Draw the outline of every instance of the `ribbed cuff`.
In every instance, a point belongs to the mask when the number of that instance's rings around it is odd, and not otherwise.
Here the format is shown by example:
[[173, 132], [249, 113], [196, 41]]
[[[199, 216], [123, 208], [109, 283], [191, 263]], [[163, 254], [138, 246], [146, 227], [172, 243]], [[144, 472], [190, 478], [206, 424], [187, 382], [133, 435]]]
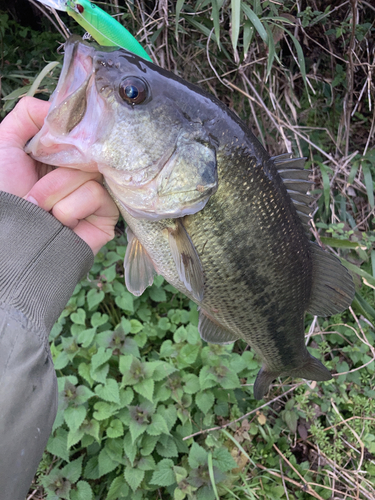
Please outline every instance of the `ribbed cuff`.
[[93, 254], [91, 248], [71, 230], [63, 225], [49, 213], [19, 197], [0, 191], [0, 303], [9, 305], [17, 310], [33, 323], [35, 327], [50, 330], [68, 301], [77, 283], [89, 270], [93, 263]]

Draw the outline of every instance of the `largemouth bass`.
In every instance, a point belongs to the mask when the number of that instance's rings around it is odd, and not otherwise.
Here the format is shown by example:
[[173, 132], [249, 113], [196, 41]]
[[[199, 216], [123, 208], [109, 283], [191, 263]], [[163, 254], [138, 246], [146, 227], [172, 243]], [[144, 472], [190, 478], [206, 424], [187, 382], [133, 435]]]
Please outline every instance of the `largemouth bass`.
[[102, 172], [108, 189], [127, 223], [128, 246], [124, 264], [126, 283], [129, 290], [138, 296], [151, 284], [155, 273], [163, 275], [165, 279], [199, 305], [199, 333], [206, 342], [226, 344], [241, 338], [259, 355], [263, 363], [254, 386], [255, 398], [262, 399], [274, 378], [284, 375], [322, 381], [331, 379], [331, 373], [307, 351], [304, 339], [304, 313], [326, 316], [340, 312], [350, 305], [354, 294], [353, 279], [337, 259], [309, 240], [309, 171], [304, 169], [304, 159], [294, 159], [288, 154], [272, 158], [238, 117], [212, 95], [125, 50], [105, 49], [73, 37], [66, 45], [63, 69], [44, 126], [26, 149], [37, 160], [57, 166], [69, 166]]

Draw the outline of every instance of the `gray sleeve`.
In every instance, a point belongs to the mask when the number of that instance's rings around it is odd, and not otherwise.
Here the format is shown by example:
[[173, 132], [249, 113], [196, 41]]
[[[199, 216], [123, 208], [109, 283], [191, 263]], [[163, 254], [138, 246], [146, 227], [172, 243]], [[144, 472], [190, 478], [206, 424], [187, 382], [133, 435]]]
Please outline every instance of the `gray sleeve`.
[[57, 411], [57, 395], [56, 378], [48, 343], [49, 331], [69, 299], [77, 283], [89, 270], [93, 262], [93, 255], [89, 246], [72, 231], [61, 224], [51, 215], [33, 204], [8, 193], [0, 192], [0, 500], [24, 500], [45, 448]]

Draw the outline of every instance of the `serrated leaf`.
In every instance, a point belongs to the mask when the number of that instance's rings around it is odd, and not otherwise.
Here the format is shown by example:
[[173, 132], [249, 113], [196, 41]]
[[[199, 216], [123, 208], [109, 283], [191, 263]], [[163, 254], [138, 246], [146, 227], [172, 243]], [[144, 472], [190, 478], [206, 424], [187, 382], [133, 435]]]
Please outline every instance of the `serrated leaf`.
[[102, 290], [92, 289], [87, 293], [87, 302], [90, 310], [94, 309], [101, 302], [102, 302], [105, 296], [104, 292]]
[[106, 349], [103, 347], [99, 347], [97, 353], [93, 355], [91, 361], [92, 371], [94, 371], [107, 362], [112, 356], [112, 350], [110, 349]]
[[82, 439], [84, 435], [84, 431], [80, 429], [78, 429], [74, 431], [69, 431], [67, 441], [68, 450], [69, 449], [76, 444]]
[[223, 473], [234, 468], [238, 467], [238, 465], [227, 448], [223, 447], [215, 449], [213, 453], [213, 465], [219, 468]]
[[62, 468], [61, 472], [73, 485], [77, 482], [81, 475], [82, 471], [82, 467], [83, 455], [82, 455], [77, 459], [72, 461], [66, 465]]
[[157, 410], [157, 414], [159, 414], [163, 417], [167, 424], [168, 429], [171, 430], [175, 423], [177, 419], [177, 411], [174, 405], [170, 405], [167, 407], [160, 405]]
[[142, 470], [147, 471], [151, 470], [155, 470], [156, 466], [154, 458], [153, 459], [152, 455], [147, 455], [149, 456], [145, 456], [139, 459], [137, 463], [137, 467]]
[[99, 478], [100, 477], [114, 470], [119, 464], [119, 462], [114, 460], [110, 457], [106, 448], [104, 448], [100, 451], [98, 459], [99, 474]]
[[149, 295], [152, 300], [156, 302], [166, 302], [167, 298], [165, 290], [161, 288], [158, 288], [154, 286], [152, 286], [149, 290]]
[[167, 458], [176, 457], [178, 457], [178, 452], [176, 444], [173, 437], [163, 434], [160, 439], [158, 443], [157, 442], [156, 450], [160, 456]]
[[144, 456], [150, 455], [154, 450], [156, 446], [156, 444], [159, 438], [159, 435], [155, 436], [154, 436], [146, 434], [142, 437], [141, 446], [141, 455]]
[[131, 328], [130, 333], [135, 334], [140, 332], [143, 328], [143, 324], [137, 320], [133, 319], [131, 321], [130, 319]]
[[156, 381], [160, 381], [177, 371], [175, 367], [168, 363], [167, 362], [159, 361], [152, 375], [153, 380]]
[[69, 453], [67, 445], [67, 441], [68, 433], [65, 429], [58, 428], [56, 431], [54, 436], [50, 435], [46, 448], [49, 453], [63, 459], [68, 462], [69, 460]]
[[87, 479], [91, 479], [95, 480], [99, 478], [100, 477], [99, 472], [98, 457], [97, 455], [89, 459], [84, 470], [84, 477]]
[[95, 402], [93, 416], [96, 420], [101, 421], [106, 419], [117, 413], [118, 409], [118, 407], [115, 403], [111, 403], [100, 401], [96, 403]]
[[134, 493], [141, 483], [144, 477], [145, 473], [145, 471], [135, 468], [130, 467], [126, 467], [124, 476], [127, 482], [133, 491]]
[[126, 482], [125, 483], [125, 479], [122, 475], [117, 477], [112, 481], [112, 482], [107, 495], [106, 500], [117, 500], [122, 497], [127, 497], [129, 493], [129, 488]]
[[153, 400], [154, 384], [154, 380], [150, 378], [142, 380], [133, 386], [133, 389], [145, 398], [152, 402]]
[[210, 391], [204, 391], [197, 393], [195, 397], [195, 401], [198, 407], [202, 412], [202, 413], [206, 414], [214, 404], [215, 398], [214, 394]]
[[64, 419], [71, 431], [75, 432], [80, 426], [84, 420], [86, 416], [87, 411], [84, 405], [79, 406], [75, 406], [66, 408], [64, 412]]
[[118, 383], [113, 378], [108, 378], [105, 385], [97, 385], [95, 388], [95, 393], [102, 399], [106, 401], [115, 403], [120, 404], [120, 400], [119, 387]]
[[149, 426], [145, 423], [139, 423], [133, 420], [131, 420], [129, 426], [129, 428], [133, 443], [134, 443], [137, 438], [145, 432], [148, 427]]
[[93, 496], [92, 490], [90, 484], [85, 481], [80, 480], [76, 485], [77, 489], [70, 492], [70, 499], [73, 500], [92, 500]]
[[175, 475], [173, 469], [174, 464], [172, 460], [165, 459], [160, 461], [157, 465], [157, 470], [155, 470], [152, 476], [150, 483], [163, 487], [170, 486], [176, 483]]
[[179, 359], [188, 365], [190, 365], [194, 363], [198, 355], [201, 348], [199, 345], [196, 345], [188, 344], [183, 346], [179, 354]]
[[169, 434], [169, 431], [167, 423], [163, 416], [157, 413], [152, 416], [152, 422], [147, 428], [147, 432], [149, 435], [156, 436], [163, 434]]
[[200, 386], [199, 379], [195, 374], [188, 374], [183, 377], [183, 382], [185, 383], [184, 390], [187, 394], [194, 394], [200, 390]]
[[99, 368], [90, 371], [90, 375], [94, 381], [104, 384], [106, 383], [106, 379], [109, 371], [109, 364], [107, 363], [103, 365], [102, 364]]
[[235, 389], [239, 387], [240, 387], [240, 381], [238, 377], [235, 373], [228, 369], [228, 370], [224, 377], [218, 379], [221, 386], [225, 389]]
[[123, 443], [123, 447], [125, 454], [129, 460], [132, 466], [134, 462], [136, 456], [138, 452], [138, 445], [133, 442], [132, 437], [130, 432], [129, 432], [125, 434]]
[[89, 365], [85, 363], [80, 363], [79, 367], [78, 368], [78, 372], [81, 377], [89, 383], [90, 387], [92, 387], [94, 383], [94, 381], [91, 376], [90, 373], [91, 369], [90, 365]]
[[207, 389], [217, 385], [217, 381], [215, 375], [210, 371], [210, 367], [208, 366], [204, 366], [200, 371], [199, 375], [199, 379], [201, 390]]
[[191, 447], [188, 459], [189, 464], [191, 468], [195, 469], [199, 467], [200, 465], [204, 465], [207, 464], [208, 454], [208, 452], [203, 448], [201, 446], [194, 442]]

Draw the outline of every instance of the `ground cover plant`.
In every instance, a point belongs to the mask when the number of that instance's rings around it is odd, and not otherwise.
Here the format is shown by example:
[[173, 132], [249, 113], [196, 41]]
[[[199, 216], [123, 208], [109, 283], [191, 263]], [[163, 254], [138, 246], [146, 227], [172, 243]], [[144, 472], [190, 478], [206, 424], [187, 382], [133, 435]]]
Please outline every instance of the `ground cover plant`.
[[[210, 500], [223, 499], [375, 499], [375, 331], [375, 250], [373, 181], [375, 174], [374, 6], [366, 1], [283, 1], [233, 0], [112, 2], [100, 5], [120, 19], [148, 50], [156, 63], [208, 89], [241, 116], [272, 155], [290, 151], [306, 157], [315, 183], [313, 237], [340, 257], [355, 277], [357, 292], [351, 309], [331, 318], [306, 317], [306, 341], [312, 354], [322, 359], [335, 378], [325, 383], [285, 380], [275, 382], [267, 399], [260, 403], [253, 399], [252, 388], [260, 365], [245, 343], [237, 342], [231, 346], [214, 346], [201, 341], [197, 329], [197, 307], [158, 276], [141, 297], [135, 298], [124, 287], [123, 269], [126, 241], [121, 223], [116, 238], [98, 254], [89, 276], [79, 284], [51, 334], [51, 349], [59, 381], [59, 411], [47, 449], [27, 499], [115, 500], [120, 499]], [[62, 58], [55, 52], [64, 35], [41, 17], [43, 26], [20, 26], [14, 12], [0, 13], [2, 117], [10, 110], [19, 96], [25, 93], [46, 64]], [[57, 80], [59, 65], [40, 84], [41, 96], [47, 99]], [[27, 30], [28, 42], [22, 42], [21, 30]], [[69, 26], [80, 34], [80, 27]]]

